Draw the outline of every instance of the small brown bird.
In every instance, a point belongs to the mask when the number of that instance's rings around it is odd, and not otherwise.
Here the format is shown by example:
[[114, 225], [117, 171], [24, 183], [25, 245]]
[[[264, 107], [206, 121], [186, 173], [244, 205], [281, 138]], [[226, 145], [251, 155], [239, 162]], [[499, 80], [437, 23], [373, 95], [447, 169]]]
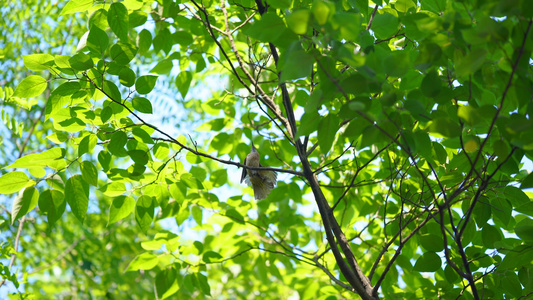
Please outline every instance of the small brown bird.
[[[252, 186], [254, 192], [254, 196], [256, 200], [260, 200], [266, 198], [270, 192], [275, 187], [277, 178], [277, 174], [275, 171], [265, 170], [248, 170], [244, 167], [241, 178], [241, 184], [244, 180], [248, 186]], [[252, 142], [251, 152], [245, 157], [244, 165], [252, 167], [263, 167], [260, 163], [260, 156]]]

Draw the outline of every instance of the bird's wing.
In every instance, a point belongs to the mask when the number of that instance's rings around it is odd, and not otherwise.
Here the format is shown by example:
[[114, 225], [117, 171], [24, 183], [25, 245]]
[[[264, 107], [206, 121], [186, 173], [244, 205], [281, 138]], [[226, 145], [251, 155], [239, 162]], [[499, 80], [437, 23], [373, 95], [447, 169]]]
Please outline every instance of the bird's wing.
[[[247, 175], [247, 169], [245, 168], [244, 167], [242, 173], [240, 182], [241, 184], [246, 177]], [[243, 164], [246, 165], [246, 157]]]

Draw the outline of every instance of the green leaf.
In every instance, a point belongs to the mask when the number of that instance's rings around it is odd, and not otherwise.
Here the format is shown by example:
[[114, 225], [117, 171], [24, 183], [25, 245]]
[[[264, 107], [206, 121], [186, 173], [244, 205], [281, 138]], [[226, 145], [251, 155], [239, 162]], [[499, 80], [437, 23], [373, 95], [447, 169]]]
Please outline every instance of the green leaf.
[[103, 87], [102, 87], [105, 94], [114, 102], [122, 103], [121, 102], [121, 94], [118, 88], [113, 82], [106, 80], [103, 83]]
[[126, 67], [122, 69], [119, 74], [119, 82], [123, 85], [128, 87], [132, 87], [135, 84], [136, 76], [135, 72], [129, 68]]
[[424, 158], [430, 162], [432, 162], [434, 158], [433, 157], [431, 141], [429, 135], [425, 132], [421, 131], [418, 131], [414, 132], [414, 139], [416, 146], [417, 150]]
[[533, 216], [533, 201], [529, 201], [528, 203], [523, 204], [516, 207], [515, 208], [516, 211], [530, 216]]
[[[163, 245], [168, 245], [166, 246], [174, 245], [174, 243], [179, 242], [179, 238], [176, 234], [169, 232], [163, 231], [165, 232], [158, 232], [155, 236], [153, 240], [145, 241], [146, 242], [141, 242], [141, 247], [144, 249], [149, 251], [160, 250]], [[167, 248], [169, 251], [173, 252], [178, 248], [172, 249], [174, 250]]]
[[181, 176], [180, 179], [183, 183], [191, 189], [195, 189], [199, 190], [204, 189], [204, 187], [202, 183], [197, 179], [193, 177], [192, 178], [190, 173], [186, 173]]
[[303, 35], [307, 33], [308, 23], [309, 23], [310, 11], [306, 9], [302, 9], [294, 12], [285, 16], [288, 28], [292, 30], [294, 33]]
[[52, 55], [48, 54], [31, 54], [29, 55], [22, 55], [23, 61], [24, 61], [24, 65], [29, 69], [33, 71], [42, 71], [50, 69], [55, 63], [54, 58]]
[[75, 175], [68, 179], [65, 188], [65, 198], [71, 209], [71, 210], [79, 221], [83, 223], [87, 212], [89, 199], [88, 200], [89, 192], [89, 187], [87, 183], [82, 179], [82, 175]]
[[528, 244], [533, 245], [533, 220], [529, 218], [525, 218], [516, 224], [515, 229], [514, 227], [515, 232], [524, 242]]
[[15, 221], [28, 213], [36, 207], [39, 198], [39, 194], [38, 190], [33, 187], [29, 187], [24, 190], [23, 194], [16, 197], [14, 201], [11, 213], [12, 220], [11, 224], [14, 224]]
[[21, 81], [18, 86], [17, 86], [13, 95], [15, 97], [29, 98], [38, 96], [46, 89], [47, 83], [46, 79], [36, 75], [30, 75]]
[[135, 213], [135, 218], [139, 226], [143, 232], [147, 232], [153, 220], [154, 214], [155, 204], [153, 198], [149, 196], [144, 195], [139, 197], [136, 204]]
[[450, 265], [446, 265], [444, 272], [445, 276], [448, 281], [448, 282], [453, 283], [457, 281], [460, 277]]
[[506, 186], [504, 190], [504, 194], [506, 198], [510, 201], [512, 205], [516, 208], [524, 204], [527, 204], [532, 202], [530, 198], [522, 190], [514, 186]]
[[181, 31], [176, 31], [176, 32], [172, 34], [172, 37], [175, 42], [182, 46], [187, 47], [193, 43], [194, 41], [193, 37], [190, 33], [186, 31], [180, 30]]
[[421, 9], [431, 11], [438, 14], [445, 10], [446, 6], [446, 0], [433, 0], [429, 1], [421, 1]]
[[225, 169], [219, 169], [221, 170], [216, 170], [210, 173], [210, 178], [212, 182], [214, 187], [218, 187], [222, 186], [228, 182], [228, 177], [227, 170]]
[[182, 285], [185, 289], [185, 290], [189, 292], [193, 292], [197, 290], [199, 285], [198, 281], [195, 275], [193, 274], [186, 274], [183, 281], [183, 285]]
[[142, 94], [146, 94], [150, 93], [155, 86], [157, 80], [157, 76], [149, 75], [145, 75], [138, 78], [135, 84], [135, 87], [138, 93]]
[[244, 224], [244, 218], [239, 212], [234, 209], [228, 209], [226, 212], [226, 216], [230, 217], [232, 220], [240, 224]]
[[435, 272], [441, 268], [442, 261], [441, 259], [436, 253], [432, 252], [427, 252], [418, 258], [413, 269], [414, 271], [425, 272]]
[[128, 153], [128, 154], [133, 161], [137, 164], [141, 165], [145, 165], [147, 164], [149, 160], [149, 156], [146, 150], [131, 150], [126, 152]]
[[[367, 0], [355, 0], [355, 7], [362, 13], [366, 20], [368, 20], [369, 12], [369, 1]], [[353, 5], [353, 2], [352, 3]]]
[[96, 26], [103, 30], [106, 30], [109, 26], [107, 20], [107, 12], [105, 9], [101, 8], [91, 14], [89, 20], [89, 24], [88, 29], [93, 28], [91, 27]]
[[158, 159], [164, 159], [168, 157], [169, 151], [169, 146], [165, 143], [159, 143], [154, 146], [154, 151], [153, 149], [154, 156]]
[[49, 140], [55, 143], [56, 144], [60, 144], [66, 141], [69, 137], [67, 133], [58, 131], [51, 134], [46, 137]]
[[79, 12], [83, 12], [87, 10], [92, 7], [93, 3], [93, 0], [70, 0], [63, 8], [61, 11], [60, 16]]
[[[406, 13], [409, 9], [414, 8], [417, 6], [412, 0], [397, 0], [394, 4], [395, 9], [399, 12], [404, 13]], [[427, 2], [429, 1], [425, 1], [423, 2]]]
[[114, 133], [113, 133], [111, 137], [110, 141], [108, 145], [108, 149], [110, 153], [116, 156], [122, 157], [127, 155], [125, 148], [124, 148], [128, 140], [127, 134], [122, 131], [118, 131]]
[[109, 44], [109, 38], [106, 32], [99, 28], [95, 26], [93, 26], [90, 30], [87, 39], [87, 46], [89, 50], [95, 52], [95, 54], [102, 55], [106, 50]]
[[483, 226], [482, 233], [482, 240], [485, 247], [490, 248], [495, 248], [495, 243], [500, 241], [504, 238], [500, 230], [494, 226], [487, 224]]
[[112, 224], [118, 221], [123, 219], [128, 216], [134, 211], [135, 205], [135, 200], [128, 196], [122, 195], [114, 198], [110, 207], [108, 225]]
[[125, 193], [126, 191], [126, 185], [122, 182], [115, 181], [109, 183], [105, 185], [99, 189], [105, 195], [111, 197], [119, 196]]
[[178, 281], [178, 274], [175, 269], [171, 268], [172, 269], [166, 269], [161, 271], [156, 275], [155, 282], [155, 286], [157, 297], [157, 299], [164, 299], [168, 298], [173, 295], [178, 291], [180, 287]]
[[425, 96], [430, 98], [438, 96], [440, 93], [442, 88], [441, 84], [442, 84], [438, 74], [434, 71], [432, 71], [427, 74], [422, 81], [421, 88], [422, 94]]
[[112, 116], [113, 112], [112, 108], [109, 106], [105, 106], [101, 111], [100, 116], [102, 123], [106, 123], [110, 118]]
[[152, 43], [152, 38], [151, 34], [147, 29], [143, 29], [139, 34], [137, 45], [139, 48], [138, 53], [141, 54], [145, 54], [149, 49]]
[[328, 115], [320, 120], [318, 128], [318, 143], [321, 149], [324, 154], [328, 153], [332, 146], [334, 140], [336, 136], [337, 130], [339, 129], [338, 124], [338, 117], [332, 114], [328, 114]]
[[530, 266], [532, 262], [531, 257], [533, 257], [533, 248], [529, 245], [521, 245], [510, 251], [506, 254], [503, 260], [497, 268], [497, 271], [502, 272], [506, 270], [512, 270], [517, 268], [526, 264]]
[[142, 113], [146, 113], [150, 114], [153, 112], [151, 102], [147, 99], [143, 97], [134, 97], [132, 101], [133, 107], [138, 111]]
[[104, 150], [103, 150], [99, 152], [98, 156], [98, 160], [102, 167], [105, 173], [106, 172], [109, 170], [112, 156], [108, 151]]
[[60, 219], [66, 208], [66, 203], [65, 198], [63, 193], [57, 190], [46, 190], [41, 193], [38, 201], [39, 209], [44, 212], [47, 216], [47, 220], [50, 227], [54, 225], [56, 221]]
[[70, 112], [67, 110], [61, 110], [55, 117], [56, 122], [58, 122], [54, 124], [54, 126], [57, 130], [60, 130], [72, 133], [78, 132], [84, 129], [88, 125], [80, 119], [75, 117], [70, 117], [66, 115]]
[[20, 158], [10, 165], [3, 168], [28, 168], [45, 167], [49, 167], [58, 170], [65, 167], [66, 163], [63, 158], [65, 154], [65, 148], [56, 147], [48, 150], [41, 153], [27, 155]]
[[0, 178], [0, 194], [11, 194], [19, 191], [27, 185], [31, 181], [26, 174], [20, 171], [15, 171], [2, 175]]
[[348, 41], [352, 41], [353, 42], [358, 41], [358, 37], [360, 29], [360, 16], [359, 14], [340, 12], [334, 14], [331, 22], [335, 25], [332, 26], [338, 27], [339, 37], [340, 39], [344, 39]]
[[376, 37], [379, 39], [386, 39], [391, 37], [398, 32], [399, 24], [398, 18], [389, 13], [380, 14], [379, 13], [375, 15], [370, 29], [374, 31]]
[[301, 118], [297, 133], [298, 133], [298, 136], [305, 136], [310, 134], [314, 132], [318, 129], [319, 122], [321, 121], [321, 117], [316, 111], [312, 113], [305, 113]]
[[[136, 140], [148, 144], [154, 144], [154, 142], [150, 135], [143, 129], [140, 127], [135, 127], [132, 129], [132, 133]], [[156, 153], [157, 145], [154, 148], [154, 154]]]
[[509, 271], [499, 276], [501, 281], [500, 284], [501, 288], [506, 292], [506, 295], [510, 295], [513, 297], [511, 298], [519, 299], [522, 294], [522, 287], [519, 279], [517, 274], [514, 272]]
[[109, 25], [114, 33], [122, 40], [127, 40], [128, 29], [129, 21], [129, 17], [127, 8], [122, 3], [118, 2], [113, 2], [108, 11], [107, 18]]
[[508, 225], [511, 219], [512, 211], [512, 207], [508, 200], [504, 198], [500, 197], [494, 197], [490, 200], [490, 204], [492, 205], [492, 214], [495, 216], [506, 226]]
[[531, 172], [523, 179], [521, 185], [520, 184], [520, 189], [524, 189], [533, 188], [533, 172]]
[[89, 55], [82, 52], [80, 52], [75, 55], [71, 57], [68, 61], [71, 67], [75, 70], [80, 71], [84, 71], [89, 69], [93, 67], [94, 63], [92, 59]]
[[159, 61], [156, 66], [153, 67], [150, 71], [150, 73], [161, 75], [169, 74], [174, 66], [173, 63], [172, 59], [165, 59], [160, 61]]
[[196, 62], [196, 67], [195, 72], [198, 73], [199, 73], [204, 70], [207, 66], [205, 60], [204, 61], [203, 57], [199, 57], [199, 58]]
[[110, 53], [111, 55], [111, 59], [119, 65], [124, 66], [128, 64], [134, 58], [138, 51], [136, 47], [128, 43], [119, 42], [111, 47]]
[[98, 182], [98, 172], [96, 168], [92, 162], [88, 161], [83, 161], [80, 166], [81, 171], [82, 175], [84, 181], [91, 185], [96, 186], [97, 186]]
[[[134, 28], [145, 24], [148, 18], [146, 12], [138, 11], [134, 11], [129, 14], [129, 26], [130, 28]], [[130, 9], [134, 9], [132, 8], [130, 7]]]
[[419, 235], [419, 240], [420, 246], [421, 246], [426, 250], [432, 252], [439, 252], [443, 250], [443, 241], [441, 237], [435, 234], [427, 233], [429, 234], [423, 234]]
[[51, 94], [48, 100], [46, 107], [46, 118], [52, 117], [54, 115], [66, 105], [70, 102], [74, 94], [81, 91], [81, 85], [77, 82], [66, 82], [57, 87]]
[[484, 227], [487, 222], [490, 218], [492, 214], [490, 205], [487, 202], [489, 201], [485, 201], [477, 204], [474, 208], [473, 213], [475, 218], [476, 224], [477, 222], [478, 227]]
[[46, 176], [46, 170], [43, 168], [29, 168], [28, 170], [31, 176], [38, 178], [42, 178], [42, 177]]
[[439, 138], [443, 137], [448, 138], [458, 137], [461, 133], [461, 127], [456, 123], [452, 121], [448, 118], [438, 118], [431, 121], [428, 129], [430, 133], [434, 136]]
[[287, 29], [283, 20], [275, 13], [268, 12], [263, 14], [260, 20], [255, 20], [252, 24], [245, 32], [248, 35], [254, 38], [264, 42], [275, 42], [283, 33]]
[[203, 217], [202, 209], [201, 208], [197, 206], [193, 206], [191, 209], [193, 218], [198, 225], [202, 225], [202, 221]]
[[395, 51], [385, 58], [384, 63], [385, 71], [389, 76], [396, 77], [402, 77], [411, 69], [410, 52], [403, 50], [405, 51]]
[[200, 288], [203, 294], [210, 296], [211, 296], [210, 291], [210, 287], [208, 282], [207, 277], [200, 273], [197, 273], [197, 277]]
[[192, 72], [188, 71], [182, 71], [184, 72], [180, 72], [176, 78], [176, 85], [183, 98], [187, 95], [190, 85], [192, 81]]
[[92, 152], [94, 149], [97, 143], [97, 138], [95, 134], [89, 134], [83, 138], [79, 144], [78, 149], [78, 156], [82, 156], [83, 154]]
[[204, 253], [202, 257], [202, 260], [207, 263], [217, 262], [223, 259], [223, 258], [219, 253], [212, 251], [208, 251]]
[[146, 270], [150, 270], [157, 266], [158, 262], [158, 257], [152, 253], [146, 252], [135, 257], [130, 263], [125, 270], [125, 272], [131, 271]]
[[467, 76], [475, 72], [480, 69], [484, 62], [487, 54], [487, 50], [480, 48], [476, 48], [469, 53], [465, 56], [460, 55], [456, 55], [455, 60], [455, 69], [457, 76], [462, 77]]
[[459, 106], [457, 114], [460, 118], [468, 124], [472, 126], [473, 126], [479, 123], [483, 120], [483, 116], [479, 113], [477, 109], [471, 106]]
[[323, 25], [326, 24], [330, 17], [334, 14], [335, 10], [335, 9], [334, 5], [330, 2], [322, 0], [314, 0], [313, 2], [312, 11], [314, 18], [319, 25]]
[[287, 9], [291, 6], [292, 0], [270, 0], [268, 3], [269, 6], [280, 9]]
[[287, 50], [283, 60], [283, 64], [281, 68], [281, 74], [280, 81], [284, 82], [288, 80], [296, 79], [306, 77], [310, 75], [312, 71], [314, 60], [314, 58], [303, 50], [300, 45], [300, 43], [296, 42]]
[[[183, 203], [185, 198], [187, 195], [187, 188], [183, 183], [179, 182], [178, 183], [170, 185], [169, 190], [171, 197], [181, 204]], [[188, 215], [188, 208], [187, 210], [187, 217]]]

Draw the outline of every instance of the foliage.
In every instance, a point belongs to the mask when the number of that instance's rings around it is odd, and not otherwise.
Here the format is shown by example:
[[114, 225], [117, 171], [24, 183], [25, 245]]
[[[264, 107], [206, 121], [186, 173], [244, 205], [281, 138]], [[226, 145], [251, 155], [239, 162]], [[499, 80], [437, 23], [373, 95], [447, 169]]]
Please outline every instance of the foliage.
[[[70, 0], [66, 4], [35, 0], [26, 4], [7, 3], [2, 8], [2, 110], [2, 132], [0, 192], [4, 204], [0, 224], [2, 233], [2, 282], [19, 296], [44, 294], [56, 298], [76, 297], [191, 298], [293, 298], [307, 299], [364, 298], [520, 298], [533, 294], [533, 196], [527, 189], [533, 187], [533, 176], [523, 165], [533, 158], [532, 8], [528, 0], [498, 1], [407, 0], [385, 1], [268, 0], [220, 1], [116, 1]], [[256, 202], [250, 189], [238, 184], [240, 162], [250, 150], [252, 140], [262, 156], [262, 164], [279, 172], [280, 181], [267, 199]]]

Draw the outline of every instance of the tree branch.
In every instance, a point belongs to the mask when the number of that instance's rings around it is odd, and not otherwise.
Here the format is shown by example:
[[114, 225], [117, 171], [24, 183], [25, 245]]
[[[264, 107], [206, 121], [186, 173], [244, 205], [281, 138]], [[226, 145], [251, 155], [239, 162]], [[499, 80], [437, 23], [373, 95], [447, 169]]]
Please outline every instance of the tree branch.
[[377, 294], [377, 291], [379, 288], [386, 275], [392, 266], [392, 265], [400, 254], [403, 247], [408, 240], [413, 237], [415, 233], [417, 233], [419, 229], [423, 227], [430, 219], [429, 215], [424, 221], [423, 221], [407, 236], [401, 241], [399, 246], [395, 253], [385, 268], [385, 269], [376, 283], [374, 287], [374, 290]]
[[[8, 268], [11, 269], [16, 259], [19, 245], [20, 241], [20, 238], [21, 234], [24, 224], [27, 220], [26, 216], [24, 216], [19, 220], [19, 224], [16, 236], [15, 235], [14, 246], [14, 251], [12, 255], [11, 256], [10, 262]], [[3, 286], [6, 280], [4, 277], [0, 283], [0, 287]]]
[[131, 114], [144, 125], [153, 129], [160, 134], [166, 137], [166, 139], [160, 139], [168, 142], [173, 143], [190, 152], [198, 156], [204, 157], [224, 164], [231, 165], [244, 168], [251, 170], [263, 170], [274, 171], [282, 173], [287, 173], [292, 174], [298, 176], [303, 176], [303, 173], [297, 171], [266, 167], [252, 167], [230, 160], [225, 160], [199, 151], [180, 142], [165, 132], [161, 130], [155, 126], [145, 121], [137, 114], [131, 109], [120, 101], [112, 98], [104, 89], [100, 87], [89, 77], [84, 72], [84, 75], [95, 88], [100, 91], [112, 101], [120, 105], [126, 109]]
[[[276, 116], [279, 120], [287, 126], [288, 124], [287, 120], [282, 115], [279, 107], [264, 91], [261, 87], [255, 84], [255, 80], [244, 66], [244, 63], [237, 50], [235, 44], [231, 35], [231, 31], [228, 26], [227, 13], [224, 0], [222, 2], [222, 9], [225, 15], [226, 29], [223, 34], [228, 38], [234, 54], [238, 62], [241, 69], [248, 79], [254, 86], [259, 88], [259, 95], [265, 104]], [[201, 11], [205, 18], [205, 20], [202, 19], [210, 35], [229, 64], [234, 74], [242, 85], [246, 88], [251, 95], [257, 95], [257, 93], [250, 88], [249, 85], [244, 82], [233, 65], [231, 60], [222, 46], [215, 36], [209, 20], [208, 14], [205, 8], [199, 5], [195, 0], [190, 0], [200, 12]]]
[[376, 4], [373, 10], [370, 18], [368, 23], [366, 27], [366, 30], [369, 30], [371, 28], [372, 22], [379, 6]]

